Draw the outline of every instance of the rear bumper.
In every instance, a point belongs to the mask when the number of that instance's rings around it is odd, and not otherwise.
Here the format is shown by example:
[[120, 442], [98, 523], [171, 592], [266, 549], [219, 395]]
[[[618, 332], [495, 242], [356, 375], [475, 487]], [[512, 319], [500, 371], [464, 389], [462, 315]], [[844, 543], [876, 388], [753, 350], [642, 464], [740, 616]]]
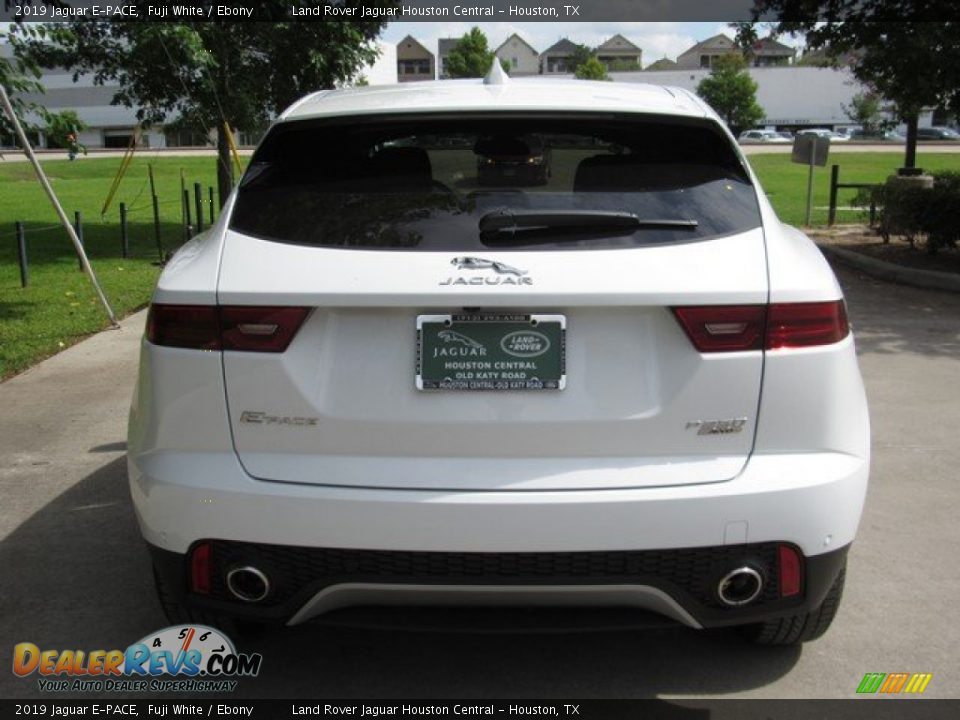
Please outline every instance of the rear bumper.
[[[731, 481], [706, 485], [595, 491], [539, 492], [438, 492], [345, 488], [264, 482], [249, 478], [232, 454], [147, 453], [131, 456], [129, 464], [131, 491], [141, 529], [154, 554], [155, 565], [169, 587], [190, 605], [273, 622], [296, 622], [344, 605], [421, 603], [459, 604], [618, 605], [651, 610], [697, 628], [748, 623], [779, 614], [790, 614], [819, 605], [839, 571], [858, 525], [867, 483], [868, 461], [837, 453], [753, 457], [744, 472]], [[721, 574], [745, 560], [763, 569], [771, 596], [743, 608], [726, 608], [716, 601], [714, 587]], [[253, 605], [231, 599], [223, 587], [223, 574], [238, 563], [263, 565], [276, 580], [271, 600]], [[188, 593], [186, 560], [189, 550], [199, 541], [214, 541], [214, 591], [206, 597]], [[776, 546], [782, 542], [796, 547], [804, 558], [803, 593], [792, 598], [778, 598]]]
[[[446, 608], [459, 607], [482, 608], [497, 607], [585, 608], [653, 613], [696, 629], [759, 622], [778, 615], [796, 614], [819, 606], [845, 563], [848, 547], [804, 559], [801, 594], [785, 598], [779, 596], [777, 543], [672, 550], [577, 553], [437, 553], [327, 549], [212, 541], [211, 591], [200, 595], [189, 590], [189, 554], [183, 555], [151, 547], [155, 567], [166, 588], [183, 604], [199, 610], [273, 624], [296, 624], [340, 610], [392, 606]], [[725, 607], [716, 596], [717, 581], [732, 569], [745, 564], [758, 569], [766, 580], [760, 596], [746, 607]], [[231, 568], [254, 566], [270, 580], [270, 592], [263, 601], [251, 604], [232, 597], [223, 579]]]
[[182, 555], [197, 540], [209, 538], [261, 544], [354, 549], [455, 552], [548, 552], [646, 550], [703, 547], [785, 541], [798, 547], [804, 556], [816, 556], [853, 542], [867, 486], [868, 460], [838, 453], [754, 456], [740, 475], [730, 481], [711, 484], [594, 491], [463, 492], [349, 488], [257, 481], [246, 474], [233, 453], [180, 453], [150, 452], [129, 455], [129, 474], [132, 497], [143, 535], [150, 544]]

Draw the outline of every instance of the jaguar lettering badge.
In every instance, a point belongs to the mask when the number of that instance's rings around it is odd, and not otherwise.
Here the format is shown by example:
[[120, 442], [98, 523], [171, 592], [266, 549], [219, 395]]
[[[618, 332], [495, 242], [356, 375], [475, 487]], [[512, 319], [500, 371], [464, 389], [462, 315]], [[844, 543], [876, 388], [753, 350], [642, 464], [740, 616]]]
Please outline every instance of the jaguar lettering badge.
[[493, 270], [497, 275], [493, 277], [486, 277], [476, 276], [472, 277], [458, 276], [451, 276], [438, 283], [440, 286], [449, 285], [482, 286], [487, 285], [533, 285], [532, 278], [527, 277], [528, 271], [522, 270], [502, 262], [471, 256], [460, 256], [452, 259], [450, 264], [459, 269], [472, 270]]

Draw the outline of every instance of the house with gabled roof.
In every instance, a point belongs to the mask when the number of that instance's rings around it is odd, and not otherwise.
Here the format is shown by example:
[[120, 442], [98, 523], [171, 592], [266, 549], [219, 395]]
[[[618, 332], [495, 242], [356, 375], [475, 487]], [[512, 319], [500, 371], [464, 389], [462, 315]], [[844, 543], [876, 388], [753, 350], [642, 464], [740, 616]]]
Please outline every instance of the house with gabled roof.
[[642, 51], [639, 47], [620, 34], [616, 34], [598, 46], [594, 52], [595, 57], [606, 66], [607, 70], [641, 70]]
[[437, 63], [438, 79], [446, 79], [450, 77], [447, 67], [447, 59], [450, 53], [459, 43], [461, 38], [438, 38], [438, 44]]
[[677, 57], [677, 69], [710, 69], [718, 58], [739, 52], [739, 48], [733, 39], [722, 33], [697, 43]]
[[436, 75], [435, 55], [409, 34], [397, 44], [397, 78], [400, 83], [415, 81], [434, 80]]
[[570, 61], [577, 49], [577, 45], [567, 38], [563, 38], [556, 43], [548, 48], [540, 54], [539, 61], [539, 70], [540, 74], [548, 75], [559, 74], [568, 74], [572, 72]]
[[540, 71], [540, 56], [536, 49], [515, 32], [507, 38], [494, 52], [497, 58], [507, 65], [509, 75], [514, 76], [537, 75]]
[[796, 55], [796, 50], [776, 40], [772, 36], [758, 40], [752, 47], [750, 55], [751, 59], [750, 64], [755, 67], [764, 67], [792, 65]]
[[646, 71], [663, 71], [674, 70], [678, 68], [677, 64], [675, 61], [668, 59], [666, 56], [655, 61], [645, 68]]
[[[741, 49], [733, 39], [721, 33], [696, 44], [677, 57], [677, 65], [679, 69], [711, 69], [718, 58], [727, 55], [741, 53]], [[758, 40], [752, 47], [750, 53], [750, 65], [754, 67], [767, 67], [793, 64], [796, 50], [770, 37]]]

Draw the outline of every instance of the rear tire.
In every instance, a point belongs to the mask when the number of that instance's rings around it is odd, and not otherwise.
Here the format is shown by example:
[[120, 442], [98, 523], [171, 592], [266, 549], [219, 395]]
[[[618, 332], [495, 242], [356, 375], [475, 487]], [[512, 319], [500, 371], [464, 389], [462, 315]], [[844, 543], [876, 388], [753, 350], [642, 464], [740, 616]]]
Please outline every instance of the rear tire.
[[765, 622], [737, 628], [741, 635], [753, 643], [769, 646], [780, 646], [796, 644], [814, 640], [822, 636], [829, 628], [838, 610], [843, 592], [846, 569], [844, 565], [822, 604], [810, 612], [772, 619]]

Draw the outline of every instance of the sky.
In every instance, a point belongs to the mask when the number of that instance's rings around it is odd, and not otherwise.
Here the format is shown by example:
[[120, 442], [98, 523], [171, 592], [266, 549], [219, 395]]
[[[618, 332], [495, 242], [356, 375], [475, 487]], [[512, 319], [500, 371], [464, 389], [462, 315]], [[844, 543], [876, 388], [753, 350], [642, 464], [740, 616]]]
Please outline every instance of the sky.
[[[642, 49], [644, 66], [664, 57], [672, 59], [695, 43], [722, 32], [733, 38], [734, 33], [726, 24], [711, 22], [575, 22], [568, 23], [528, 22], [510, 23], [506, 22], [391, 22], [380, 37], [383, 41], [395, 44], [408, 34], [412, 35], [435, 54], [437, 50], [437, 39], [441, 37], [460, 37], [476, 24], [485, 33], [492, 49], [498, 46], [515, 31], [540, 53], [563, 37], [594, 48], [613, 35], [619, 33]], [[800, 45], [799, 40], [786, 37], [779, 40], [793, 46]]]

